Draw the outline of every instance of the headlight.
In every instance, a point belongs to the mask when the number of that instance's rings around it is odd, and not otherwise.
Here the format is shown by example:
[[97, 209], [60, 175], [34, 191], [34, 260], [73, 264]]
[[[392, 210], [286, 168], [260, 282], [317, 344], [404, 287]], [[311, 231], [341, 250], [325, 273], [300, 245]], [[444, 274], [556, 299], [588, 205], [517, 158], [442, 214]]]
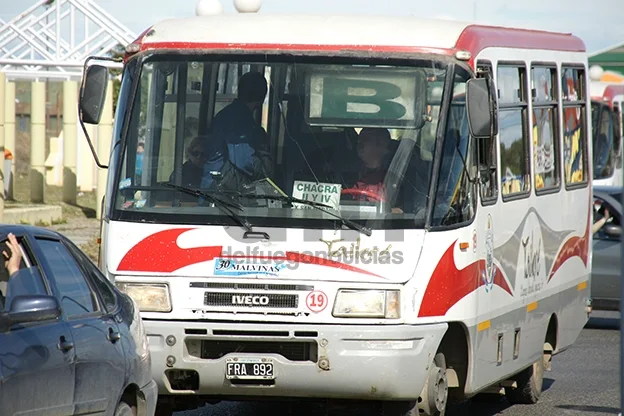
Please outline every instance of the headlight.
[[390, 290], [339, 290], [337, 295], [332, 313], [334, 317], [382, 318], [392, 319], [396, 319], [400, 317], [400, 291]]
[[138, 305], [141, 312], [169, 312], [172, 310], [168, 287], [166, 284], [151, 284], [129, 283], [122, 283], [117, 283], [117, 287], [132, 298]]

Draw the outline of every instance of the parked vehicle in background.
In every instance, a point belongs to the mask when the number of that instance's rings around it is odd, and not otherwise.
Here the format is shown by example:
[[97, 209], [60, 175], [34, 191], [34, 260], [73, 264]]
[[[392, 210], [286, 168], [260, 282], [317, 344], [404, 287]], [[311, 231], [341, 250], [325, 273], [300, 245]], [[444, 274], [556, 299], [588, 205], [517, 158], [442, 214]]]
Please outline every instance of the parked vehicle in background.
[[594, 221], [598, 220], [604, 216], [605, 208], [611, 217], [593, 236], [593, 254], [591, 288], [592, 305], [594, 310], [619, 310], [621, 278], [621, 250], [620, 245], [622, 230], [621, 220], [622, 214], [621, 196], [624, 187], [594, 186], [593, 190], [594, 204]]
[[155, 411], [158, 390], [151, 376], [151, 358], [146, 335], [137, 304], [111, 284], [84, 253], [65, 237], [58, 233], [38, 227], [2, 225], [0, 229], [0, 252], [13, 252], [6, 242], [10, 234], [15, 235], [22, 256], [19, 270], [10, 275], [5, 262], [0, 266], [0, 415], [67, 415], [152, 416]]
[[622, 113], [622, 108], [624, 101], [624, 84], [618, 84], [591, 80], [590, 85], [592, 121], [594, 174], [593, 175], [594, 185], [609, 186], [623, 186], [623, 164], [622, 137], [624, 127]]

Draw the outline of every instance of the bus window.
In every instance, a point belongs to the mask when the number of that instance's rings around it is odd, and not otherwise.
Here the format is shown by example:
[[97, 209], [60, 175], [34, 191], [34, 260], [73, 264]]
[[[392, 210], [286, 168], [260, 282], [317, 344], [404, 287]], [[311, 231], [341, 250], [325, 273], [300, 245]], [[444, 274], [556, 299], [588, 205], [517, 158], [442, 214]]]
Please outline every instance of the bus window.
[[456, 74], [453, 91], [453, 95], [446, 128], [442, 150], [442, 159], [437, 187], [435, 206], [432, 221], [432, 226], [446, 226], [470, 221], [473, 217], [475, 210], [475, 188], [466, 172], [472, 177], [476, 175], [475, 162], [475, 149], [474, 142], [470, 140], [465, 99], [465, 84], [468, 74]]
[[585, 183], [588, 179], [586, 165], [586, 146], [587, 140], [586, 136], [585, 115], [585, 97], [583, 93], [584, 71], [582, 68], [573, 68], [564, 66], [562, 69], [562, 83], [563, 115], [564, 124], [563, 129], [563, 144], [565, 185], [572, 185]]
[[530, 190], [528, 154], [528, 135], [525, 125], [527, 106], [525, 78], [525, 69], [521, 67], [499, 64], [497, 74], [499, 97], [500, 153], [501, 165], [502, 197], [526, 193]]
[[560, 184], [559, 167], [559, 149], [557, 137], [558, 99], [554, 87], [556, 80], [556, 67], [533, 67], [531, 71], [531, 80], [533, 100], [532, 125], [533, 133], [533, 153], [535, 177], [535, 187], [536, 191], [558, 188]]

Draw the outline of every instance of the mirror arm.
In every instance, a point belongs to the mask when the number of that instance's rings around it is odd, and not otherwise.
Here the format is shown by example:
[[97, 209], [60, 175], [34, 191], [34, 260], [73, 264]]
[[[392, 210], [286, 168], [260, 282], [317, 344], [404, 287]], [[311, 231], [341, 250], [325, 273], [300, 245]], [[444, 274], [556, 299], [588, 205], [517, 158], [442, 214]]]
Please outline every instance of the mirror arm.
[[108, 166], [101, 163], [98, 158], [97, 153], [93, 145], [88, 132], [87, 133], [86, 127], [84, 123], [80, 117], [80, 124], [85, 135], [88, 144], [92, 154], [95, 160], [96, 164], [99, 168], [106, 169], [108, 168]]
[[[100, 162], [90, 137], [83, 122], [82, 117], [79, 117], [81, 127], [85, 135], [88, 144], [97, 166], [102, 169], [106, 169], [109, 167]], [[122, 59], [110, 57], [106, 57], [90, 56], [85, 60], [83, 68], [83, 74], [87, 73], [88, 66], [90, 61], [94, 60], [99, 61], [105, 61], [112, 62], [118, 64], [122, 63]], [[80, 87], [80, 97], [82, 97], [84, 90], [84, 83], [87, 77], [84, 77]]]

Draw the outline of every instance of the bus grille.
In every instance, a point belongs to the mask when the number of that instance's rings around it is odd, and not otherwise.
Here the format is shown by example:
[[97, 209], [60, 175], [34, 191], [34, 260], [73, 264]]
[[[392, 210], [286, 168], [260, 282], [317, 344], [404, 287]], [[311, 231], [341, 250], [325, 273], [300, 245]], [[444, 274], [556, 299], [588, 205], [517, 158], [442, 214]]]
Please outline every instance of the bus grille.
[[209, 306], [248, 308], [298, 308], [298, 295], [290, 294], [262, 293], [249, 293], [241, 292], [237, 293], [227, 292], [206, 292], [204, 298], [204, 305]]
[[232, 341], [210, 340], [201, 340], [201, 359], [218, 359], [228, 354], [234, 354], [238, 353], [245, 354], [278, 354], [291, 361], [317, 361], [317, 350], [315, 342], [294, 342], [272, 341]]

